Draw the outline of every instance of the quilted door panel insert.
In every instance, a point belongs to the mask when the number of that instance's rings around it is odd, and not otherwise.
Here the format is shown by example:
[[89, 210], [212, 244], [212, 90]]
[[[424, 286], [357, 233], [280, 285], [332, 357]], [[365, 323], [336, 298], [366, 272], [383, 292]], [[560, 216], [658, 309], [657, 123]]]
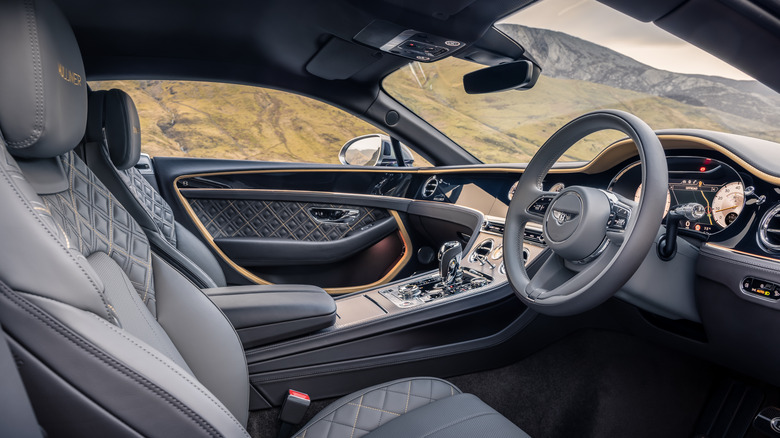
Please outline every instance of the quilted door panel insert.
[[[391, 216], [386, 210], [367, 207], [332, 204], [285, 201], [208, 199], [188, 199], [189, 203], [198, 220], [202, 223], [212, 238], [247, 237], [276, 238], [303, 241], [323, 242], [341, 239], [353, 230], [357, 230], [379, 220]], [[321, 222], [311, 216], [310, 210], [319, 208], [358, 210], [353, 220], [342, 223]]]

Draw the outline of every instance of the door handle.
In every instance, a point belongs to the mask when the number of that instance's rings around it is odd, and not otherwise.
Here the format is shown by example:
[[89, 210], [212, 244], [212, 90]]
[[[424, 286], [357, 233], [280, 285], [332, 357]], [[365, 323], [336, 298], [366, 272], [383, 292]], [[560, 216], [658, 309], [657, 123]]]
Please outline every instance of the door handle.
[[350, 223], [355, 221], [359, 215], [359, 210], [355, 209], [347, 209], [323, 207], [310, 207], [308, 210], [309, 215], [316, 221], [320, 223]]

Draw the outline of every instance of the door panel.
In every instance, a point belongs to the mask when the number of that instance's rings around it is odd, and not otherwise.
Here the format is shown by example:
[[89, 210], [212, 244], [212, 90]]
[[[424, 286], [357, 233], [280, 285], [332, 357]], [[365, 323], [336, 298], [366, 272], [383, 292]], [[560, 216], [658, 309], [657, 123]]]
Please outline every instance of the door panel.
[[398, 229], [394, 218], [388, 217], [369, 223], [361, 228], [350, 233], [344, 237], [331, 240], [305, 241], [298, 240], [292, 242], [288, 239], [255, 237], [220, 237], [213, 239], [218, 247], [229, 257], [241, 266], [248, 267], [297, 265], [301, 263], [312, 264], [324, 264], [342, 262], [352, 256], [369, 248]]
[[[248, 283], [303, 283], [321, 286], [332, 293], [345, 293], [390, 282], [411, 264], [413, 246], [404, 220], [410, 199], [403, 197], [412, 175], [403, 173], [346, 171], [328, 166], [314, 168], [276, 169], [277, 164], [255, 163], [255, 168], [246, 168], [248, 162], [242, 162], [237, 169], [230, 170], [237, 162], [213, 160], [157, 159], [155, 164], [162, 192], [169, 197], [179, 221], [199, 235], [221, 259], [226, 266]], [[206, 165], [195, 170], [191, 164]]]
[[185, 193], [181, 199], [186, 211], [207, 242], [232, 266], [250, 280], [259, 283], [306, 283], [328, 288], [333, 292], [347, 292], [352, 288], [375, 284], [390, 280], [389, 275], [397, 272], [403, 262], [408, 260], [405, 242], [401, 232], [400, 216], [384, 208], [322, 202], [307, 202], [258, 199], [202, 198]]
[[[305, 242], [333, 242], [338, 241], [355, 232], [370, 227], [380, 220], [391, 217], [389, 213], [383, 209], [358, 206], [261, 200], [188, 199], [190, 206], [198, 219], [214, 239], [239, 237], [277, 239]], [[333, 217], [319, 217], [333, 214]]]

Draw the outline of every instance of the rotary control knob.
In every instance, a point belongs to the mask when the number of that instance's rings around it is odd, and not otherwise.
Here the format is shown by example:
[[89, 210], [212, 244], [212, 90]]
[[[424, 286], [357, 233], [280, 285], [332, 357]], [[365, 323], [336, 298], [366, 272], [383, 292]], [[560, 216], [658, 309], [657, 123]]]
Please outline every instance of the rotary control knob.
[[419, 286], [414, 284], [408, 284], [400, 287], [399, 290], [402, 299], [409, 300], [419, 296], [421, 293]]

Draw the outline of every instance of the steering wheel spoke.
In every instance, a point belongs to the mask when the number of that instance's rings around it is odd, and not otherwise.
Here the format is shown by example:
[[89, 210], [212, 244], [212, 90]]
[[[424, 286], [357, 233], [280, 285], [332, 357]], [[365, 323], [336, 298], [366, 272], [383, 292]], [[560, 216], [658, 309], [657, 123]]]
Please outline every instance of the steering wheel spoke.
[[550, 291], [555, 289], [576, 274], [565, 267], [566, 263], [564, 259], [553, 253], [547, 258], [534, 276], [527, 284], [524, 289], [524, 292], [529, 299], [536, 300], [547, 295]]
[[[525, 168], [508, 210], [504, 235], [504, 254], [507, 277], [518, 296], [529, 306], [542, 313], [553, 315], [570, 315], [590, 309], [613, 295], [633, 274], [644, 259], [653, 241], [664, 204], [668, 181], [665, 154], [658, 138], [649, 126], [636, 117], [622, 111], [606, 110], [587, 114], [570, 122], [550, 137]], [[615, 193], [581, 186], [570, 186], [559, 193], [543, 191], [540, 187], [551, 167], [574, 143], [590, 134], [605, 129], [619, 130], [634, 141], [642, 166], [642, 193], [639, 203]], [[531, 279], [527, 274], [522, 257], [523, 228], [529, 221], [542, 222], [545, 240], [552, 253]]]

